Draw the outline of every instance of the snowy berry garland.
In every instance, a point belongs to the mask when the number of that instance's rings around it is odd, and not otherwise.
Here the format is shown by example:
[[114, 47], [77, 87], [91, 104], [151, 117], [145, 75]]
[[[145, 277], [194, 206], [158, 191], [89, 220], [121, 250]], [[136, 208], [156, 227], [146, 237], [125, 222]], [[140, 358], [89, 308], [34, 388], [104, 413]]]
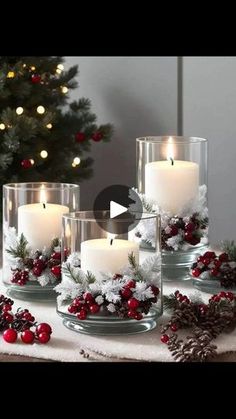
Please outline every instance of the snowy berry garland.
[[[199, 194], [196, 200], [192, 201], [182, 210], [180, 214], [173, 216], [169, 213], [162, 210], [155, 201], [148, 199], [145, 195], [140, 193], [135, 188], [135, 191], [139, 196], [142, 202], [144, 209], [148, 212], [160, 214], [161, 218], [161, 244], [162, 250], [175, 251], [182, 250], [186, 250], [201, 243], [203, 244], [207, 244], [208, 228], [208, 210], [206, 204], [207, 186], [202, 184], [199, 188]], [[137, 227], [130, 232], [136, 240], [145, 242], [155, 247], [155, 240], [153, 224], [153, 220], [143, 223], [141, 220]]]
[[90, 272], [84, 273], [80, 268], [80, 262], [78, 253], [73, 253], [68, 257], [67, 261], [62, 264], [62, 269], [63, 277], [62, 282], [55, 287], [55, 291], [59, 293], [58, 300], [58, 304], [67, 304], [69, 313], [77, 316], [78, 320], [85, 320], [87, 316], [97, 314], [118, 316], [122, 318], [129, 318], [138, 320], [142, 319], [144, 314], [148, 314], [153, 304], [157, 303], [160, 296], [160, 256], [154, 256], [147, 259], [141, 266], [137, 265], [133, 252], [129, 256], [129, 262], [130, 266], [122, 272], [114, 275], [101, 273], [101, 277], [97, 278]]
[[4, 251], [6, 256], [7, 263], [9, 264], [11, 271], [11, 278], [9, 278], [12, 283], [19, 286], [23, 286], [29, 283], [37, 283], [43, 287], [50, 284], [54, 284], [61, 280], [61, 249], [60, 240], [57, 238], [53, 239], [50, 248], [46, 248], [34, 250], [30, 248], [27, 239], [23, 233], [18, 236], [14, 227], [10, 228], [4, 229], [5, 239], [5, 247]]
[[202, 280], [211, 280], [215, 282], [219, 281], [221, 286], [224, 288], [232, 288], [236, 286], [236, 246], [234, 241], [226, 241], [222, 243], [222, 252], [217, 256], [215, 252], [212, 251], [208, 251], [198, 257], [196, 261], [192, 264], [191, 269], [191, 274], [194, 278], [198, 278]]

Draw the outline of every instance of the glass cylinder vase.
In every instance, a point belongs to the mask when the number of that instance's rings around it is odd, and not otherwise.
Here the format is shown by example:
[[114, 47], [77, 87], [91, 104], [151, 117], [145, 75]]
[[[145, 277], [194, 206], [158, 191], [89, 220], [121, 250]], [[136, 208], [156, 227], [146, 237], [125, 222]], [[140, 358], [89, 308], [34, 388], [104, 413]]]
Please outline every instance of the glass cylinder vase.
[[[195, 258], [196, 254], [203, 250], [208, 245], [208, 219], [207, 196], [207, 140], [203, 138], [176, 136], [153, 136], [137, 138], [136, 142], [137, 148], [137, 186], [144, 208], [155, 213], [159, 213], [161, 217], [161, 239], [163, 280], [184, 280], [191, 279], [189, 269]], [[145, 231], [142, 242], [144, 247], [152, 247], [146, 242]]]
[[[156, 325], [157, 319], [162, 313], [162, 290], [160, 244], [160, 218], [154, 214], [143, 214], [135, 213], [111, 219], [109, 211], [84, 211], [63, 215], [62, 253], [62, 282], [56, 287], [56, 291], [60, 294], [57, 299], [57, 313], [63, 317], [63, 324], [68, 328], [81, 333], [103, 335], [114, 335], [139, 333], [153, 329]], [[131, 234], [134, 224], [136, 229], [139, 220], [144, 224], [151, 221], [155, 231], [155, 242], [151, 252], [140, 249], [138, 236]]]
[[52, 290], [61, 278], [61, 240], [62, 218], [63, 214], [75, 210], [79, 209], [79, 186], [74, 184], [58, 183], [37, 182], [35, 183], [14, 183], [3, 185], [3, 282], [8, 288], [7, 292], [9, 296], [25, 300], [48, 300], [55, 299], [55, 292]]

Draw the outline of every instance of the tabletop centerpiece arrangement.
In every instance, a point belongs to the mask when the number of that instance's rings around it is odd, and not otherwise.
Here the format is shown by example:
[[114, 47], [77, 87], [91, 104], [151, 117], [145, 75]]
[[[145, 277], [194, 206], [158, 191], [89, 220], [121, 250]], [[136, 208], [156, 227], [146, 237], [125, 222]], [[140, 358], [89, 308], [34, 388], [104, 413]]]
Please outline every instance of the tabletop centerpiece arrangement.
[[[63, 324], [70, 329], [83, 333], [103, 335], [110, 334], [128, 334], [139, 333], [150, 330], [156, 326], [156, 320], [162, 313], [162, 291], [159, 217], [154, 214], [128, 214], [123, 217], [111, 219], [109, 211], [99, 211], [95, 213], [91, 211], [82, 211], [63, 215], [62, 247], [62, 282], [54, 288], [59, 294], [57, 301], [57, 313], [63, 317]], [[155, 230], [155, 244], [151, 251], [140, 251], [138, 240], [131, 240], [129, 232], [139, 219], [144, 223], [152, 220]]]
[[35, 182], [37, 183], [17, 183], [7, 184], [3, 186], [3, 283], [8, 287], [7, 294], [13, 297], [26, 300], [49, 300], [55, 298], [55, 293], [53, 289], [57, 283], [61, 280], [61, 233], [62, 215], [71, 211], [79, 208], [79, 186], [74, 184], [52, 183], [44, 182], [46, 183]]
[[[163, 137], [144, 137], [136, 139], [137, 145], [137, 190], [143, 203], [144, 209], [150, 212], [161, 214], [161, 239], [163, 280], [181, 280], [190, 279], [189, 268], [193, 262], [195, 255], [204, 249], [208, 243], [208, 219], [207, 196], [207, 140], [202, 138], [194, 137], [167, 136]], [[152, 247], [152, 227], [151, 223], [145, 226], [140, 223], [135, 233], [139, 238], [143, 247]]]

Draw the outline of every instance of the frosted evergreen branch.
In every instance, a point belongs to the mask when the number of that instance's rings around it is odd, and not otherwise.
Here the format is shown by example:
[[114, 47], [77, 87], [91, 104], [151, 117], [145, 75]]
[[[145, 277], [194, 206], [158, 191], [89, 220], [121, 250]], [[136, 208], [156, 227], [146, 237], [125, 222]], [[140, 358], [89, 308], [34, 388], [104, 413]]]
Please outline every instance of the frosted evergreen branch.
[[51, 251], [53, 252], [55, 247], [61, 246], [60, 245], [60, 239], [56, 237], [56, 238], [53, 239], [51, 243]]
[[223, 251], [227, 253], [228, 254], [231, 261], [236, 261], [236, 245], [234, 241], [235, 240], [229, 241], [230, 240], [226, 240], [222, 242], [222, 247]]
[[128, 255], [128, 259], [131, 267], [133, 271], [137, 281], [143, 281], [144, 279], [139, 267], [139, 265], [137, 263], [133, 252], [132, 252]]
[[86, 278], [89, 284], [93, 283], [97, 280], [96, 279], [95, 275], [88, 271], [87, 270]]
[[18, 244], [17, 244], [15, 248], [11, 246], [7, 249], [6, 248], [6, 252], [10, 254], [14, 257], [17, 258], [17, 257], [22, 259], [26, 258], [29, 254], [29, 250], [27, 248], [28, 242], [23, 233], [21, 233]]
[[82, 284], [83, 283], [83, 279], [78, 271], [76, 274], [75, 274], [73, 269], [69, 263], [63, 263], [62, 266], [62, 273], [67, 277], [71, 279], [76, 283]]

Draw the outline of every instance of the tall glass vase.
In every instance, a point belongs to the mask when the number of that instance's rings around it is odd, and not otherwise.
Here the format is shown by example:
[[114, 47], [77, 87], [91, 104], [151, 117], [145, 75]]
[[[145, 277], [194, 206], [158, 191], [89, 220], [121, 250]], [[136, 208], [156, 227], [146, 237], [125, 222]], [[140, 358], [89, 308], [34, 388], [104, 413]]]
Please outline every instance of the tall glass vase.
[[[154, 136], [137, 138], [136, 142], [137, 148], [137, 187], [145, 209], [161, 215], [161, 239], [163, 280], [183, 280], [190, 279], [189, 268], [198, 254], [208, 245], [207, 172], [207, 140], [203, 138], [176, 136]], [[142, 242], [144, 247], [151, 247], [150, 231], [142, 231]]]

